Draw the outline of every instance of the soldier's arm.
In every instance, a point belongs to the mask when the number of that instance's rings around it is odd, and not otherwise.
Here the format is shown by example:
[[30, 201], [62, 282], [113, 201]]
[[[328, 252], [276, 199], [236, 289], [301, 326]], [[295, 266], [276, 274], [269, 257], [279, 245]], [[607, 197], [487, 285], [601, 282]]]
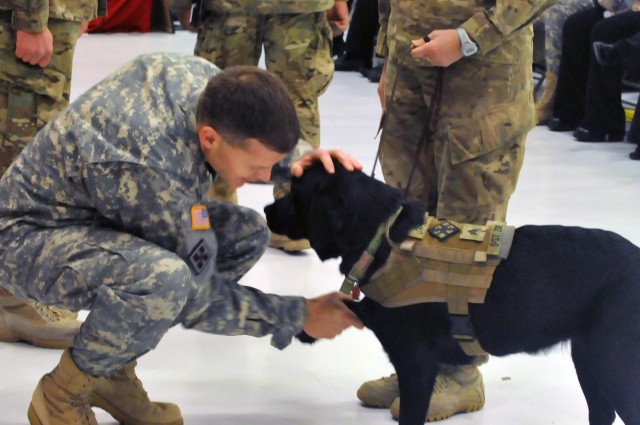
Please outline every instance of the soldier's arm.
[[49, 63], [53, 53], [53, 38], [47, 26], [49, 15], [49, 0], [15, 0], [13, 3], [12, 20], [12, 27], [16, 32], [16, 48], [15, 53], [18, 58], [32, 65], [36, 65], [44, 67]]
[[468, 20], [461, 25], [474, 42], [478, 44], [480, 52], [485, 53], [492, 50], [501, 44], [502, 38], [531, 23], [541, 15], [544, 11], [556, 2], [553, 0], [538, 0], [534, 1], [524, 0], [497, 0], [494, 6], [488, 9], [477, 12]]
[[327, 11], [327, 17], [333, 33], [334, 38], [335, 37], [342, 34], [347, 29], [349, 22], [349, 11], [346, 0], [336, 0], [333, 7]]

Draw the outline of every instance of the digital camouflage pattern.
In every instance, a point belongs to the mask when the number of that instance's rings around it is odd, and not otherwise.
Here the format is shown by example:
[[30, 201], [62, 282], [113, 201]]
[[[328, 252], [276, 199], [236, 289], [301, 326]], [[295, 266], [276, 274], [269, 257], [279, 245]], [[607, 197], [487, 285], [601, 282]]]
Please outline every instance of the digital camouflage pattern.
[[[190, 328], [226, 335], [244, 334], [258, 336], [273, 334], [272, 345], [283, 349], [302, 328], [306, 315], [305, 298], [270, 295], [236, 283], [263, 253], [269, 235], [263, 218], [255, 211], [206, 198], [213, 176], [201, 152], [196, 131], [195, 106], [200, 92], [219, 69], [205, 60], [191, 55], [152, 54], [141, 56], [83, 94], [39, 132], [0, 181], [0, 281], [14, 294], [74, 310], [89, 309], [89, 314], [73, 344], [73, 357], [79, 368], [94, 376], [105, 376], [155, 347], [167, 330], [178, 323]], [[194, 205], [201, 205], [210, 218], [211, 230], [194, 230], [191, 225], [200, 215], [191, 213]]]
[[[68, 105], [70, 93], [73, 55], [81, 21], [93, 19], [99, 14], [104, 14], [106, 10], [106, 0], [43, 1], [38, 8], [28, 6], [24, 1], [8, 0], [0, 0], [0, 61], [3, 65], [0, 69], [0, 176], [4, 173], [13, 160], [38, 131], [61, 110]], [[30, 32], [41, 32], [45, 27], [49, 29], [53, 37], [53, 55], [49, 64], [44, 68], [24, 62], [15, 56], [17, 29]]]
[[593, 0], [557, 0], [556, 3], [545, 12], [542, 17], [544, 22], [545, 38], [545, 59], [546, 71], [557, 75], [559, 70], [562, 44], [562, 28], [567, 17], [577, 12], [593, 6]]
[[294, 103], [301, 128], [302, 138], [314, 147], [318, 147], [320, 143], [320, 121], [318, 99], [326, 90], [333, 77], [334, 67], [331, 51], [332, 34], [326, 18], [326, 12], [322, 11], [309, 13], [264, 15], [233, 12], [208, 14], [199, 27], [194, 53], [223, 68], [236, 65], [248, 65], [257, 66], [264, 47], [266, 68], [280, 78], [284, 83]]
[[386, 183], [404, 189], [407, 185], [419, 143], [425, 143], [421, 136], [427, 120], [427, 110], [433, 96], [438, 69], [422, 59], [413, 59], [409, 54], [411, 39], [418, 39], [434, 30], [462, 27], [479, 46], [479, 52], [474, 56], [462, 59], [443, 70], [443, 87], [433, 142], [422, 150], [416, 171], [411, 181], [410, 196], [420, 200], [439, 218], [471, 223], [483, 223], [489, 219], [504, 220], [509, 198], [515, 188], [523, 159], [526, 134], [536, 124], [533, 100], [532, 61], [532, 22], [554, 2], [550, 0], [491, 1], [469, 0], [440, 1], [392, 0], [380, 0], [381, 24], [378, 51], [387, 57], [385, 93], [385, 120], [381, 138], [381, 163]]

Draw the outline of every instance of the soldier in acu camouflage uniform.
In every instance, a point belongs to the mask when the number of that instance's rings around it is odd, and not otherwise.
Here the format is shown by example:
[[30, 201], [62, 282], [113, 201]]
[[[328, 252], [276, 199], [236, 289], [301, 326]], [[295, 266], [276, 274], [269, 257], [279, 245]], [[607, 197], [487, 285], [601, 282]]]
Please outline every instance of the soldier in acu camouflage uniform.
[[557, 0], [556, 4], [547, 10], [541, 18], [544, 24], [545, 46], [545, 74], [544, 87], [542, 92], [536, 101], [535, 105], [538, 124], [546, 124], [553, 114], [553, 106], [560, 62], [562, 43], [562, 30], [564, 23], [568, 17], [577, 12], [588, 8], [593, 5], [593, 0]]
[[[69, 100], [73, 54], [81, 23], [106, 13], [106, 0], [79, 0], [53, 1], [0, 0], [0, 104], [0, 177], [4, 173], [18, 154], [40, 129], [68, 104]], [[15, 297], [4, 289], [0, 280], [0, 341], [23, 341], [43, 347], [62, 348], [67, 347], [80, 325], [75, 314]]]
[[[430, 212], [439, 218], [468, 223], [484, 223], [488, 220], [504, 220], [509, 199], [516, 185], [523, 158], [526, 135], [536, 122], [533, 98], [532, 65], [532, 22], [552, 4], [553, 0], [457, 0], [443, 1], [405, 0], [381, 0], [379, 4], [381, 28], [378, 38], [378, 52], [387, 58], [379, 88], [386, 116], [381, 138], [381, 166], [387, 183], [402, 189], [409, 185], [409, 195], [422, 201]], [[440, 420], [457, 413], [481, 409], [484, 404], [484, 389], [480, 372], [476, 366], [457, 367], [441, 365], [426, 420]], [[400, 404], [396, 377], [366, 382], [358, 391], [358, 396], [367, 406], [390, 407], [393, 417], [399, 416]], [[443, 74], [443, 83], [432, 138], [425, 141], [424, 130], [429, 121], [428, 110], [433, 98], [439, 73]], [[409, 183], [413, 162], [417, 161], [415, 173]], [[416, 155], [418, 144], [424, 144], [420, 156]], [[475, 363], [487, 361], [479, 357]]]
[[[312, 299], [271, 295], [237, 283], [266, 249], [267, 231], [263, 217], [255, 211], [205, 197], [216, 173], [235, 189], [246, 182], [270, 179], [271, 168], [296, 146], [300, 128], [290, 99], [280, 80], [256, 67], [232, 68], [223, 72], [205, 60], [191, 55], [152, 54], [139, 57], [85, 93], [61, 113], [28, 144], [0, 182], [0, 279], [14, 294], [74, 310], [91, 310], [76, 337], [53, 371], [43, 377], [35, 391], [28, 414], [31, 425], [97, 424], [90, 406], [104, 408], [123, 424], [178, 425], [184, 422], [176, 404], [151, 402], [135, 376], [135, 359], [153, 349], [174, 324], [218, 334], [263, 336], [272, 333], [272, 345], [282, 350], [294, 336], [303, 330], [320, 337], [333, 337], [350, 325], [363, 326], [335, 293]], [[318, 159], [328, 162], [335, 156], [352, 169], [360, 165], [344, 153], [316, 150], [293, 164], [291, 169], [300, 175], [302, 165]]]
[[[203, 12], [197, 29], [189, 25], [188, 12], [191, 6], [191, 0], [171, 0], [172, 8], [178, 11], [183, 26], [198, 32], [194, 53], [223, 68], [240, 65], [258, 65], [264, 47], [266, 68], [283, 81], [294, 103], [300, 123], [302, 138], [314, 147], [320, 146], [320, 123], [318, 99], [326, 90], [333, 77], [334, 67], [331, 50], [332, 34], [326, 11], [342, 20], [344, 26], [348, 20], [348, 9], [345, 0], [235, 0], [201, 0], [197, 3]], [[309, 248], [308, 241], [292, 241], [281, 235], [272, 235], [271, 246], [291, 251]], [[216, 182], [212, 196], [237, 202], [236, 193], [222, 183]], [[288, 192], [287, 188], [275, 186], [273, 195], [277, 198]]]

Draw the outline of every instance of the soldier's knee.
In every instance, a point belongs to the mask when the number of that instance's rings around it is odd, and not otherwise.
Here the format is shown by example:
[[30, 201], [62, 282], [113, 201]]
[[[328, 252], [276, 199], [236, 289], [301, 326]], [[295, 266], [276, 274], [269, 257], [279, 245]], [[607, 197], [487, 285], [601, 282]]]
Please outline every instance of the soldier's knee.
[[168, 312], [172, 311], [176, 314], [180, 311], [188, 298], [195, 288], [195, 282], [191, 271], [188, 265], [178, 256], [172, 253], [158, 259], [150, 265], [145, 278], [150, 284], [148, 297], [153, 292], [153, 298], [157, 299], [159, 303], [165, 303], [169, 307]]

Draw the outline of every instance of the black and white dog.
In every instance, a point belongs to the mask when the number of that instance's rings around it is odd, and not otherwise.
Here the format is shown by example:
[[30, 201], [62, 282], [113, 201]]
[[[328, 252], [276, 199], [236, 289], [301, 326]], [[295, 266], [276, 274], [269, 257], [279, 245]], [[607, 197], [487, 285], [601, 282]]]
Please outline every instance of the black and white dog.
[[[563, 341], [570, 341], [572, 359], [588, 405], [590, 425], [611, 425], [617, 413], [626, 425], [640, 425], [640, 248], [613, 232], [575, 227], [550, 226], [523, 226], [516, 229], [508, 259], [498, 265], [484, 303], [470, 305], [470, 317], [480, 343], [489, 354], [499, 356], [522, 352], [535, 353]], [[321, 260], [342, 257], [340, 272], [347, 274], [371, 241], [379, 225], [386, 220], [404, 203], [404, 207], [389, 232], [392, 242], [403, 242], [411, 228], [422, 225], [424, 210], [419, 203], [406, 201], [401, 192], [360, 172], [347, 172], [336, 162], [336, 174], [327, 174], [319, 163], [306, 170], [301, 178], [294, 178], [291, 193], [265, 208], [268, 225], [272, 231], [294, 239], [307, 238]], [[451, 324], [445, 303], [424, 303], [395, 308], [386, 308], [366, 297], [361, 302], [348, 302], [349, 306], [374, 333], [386, 351], [397, 373], [402, 403], [400, 425], [418, 425], [424, 422], [439, 363], [468, 364], [470, 360], [450, 335]], [[364, 287], [372, 273], [384, 264], [393, 248], [384, 240], [360, 285]]]

